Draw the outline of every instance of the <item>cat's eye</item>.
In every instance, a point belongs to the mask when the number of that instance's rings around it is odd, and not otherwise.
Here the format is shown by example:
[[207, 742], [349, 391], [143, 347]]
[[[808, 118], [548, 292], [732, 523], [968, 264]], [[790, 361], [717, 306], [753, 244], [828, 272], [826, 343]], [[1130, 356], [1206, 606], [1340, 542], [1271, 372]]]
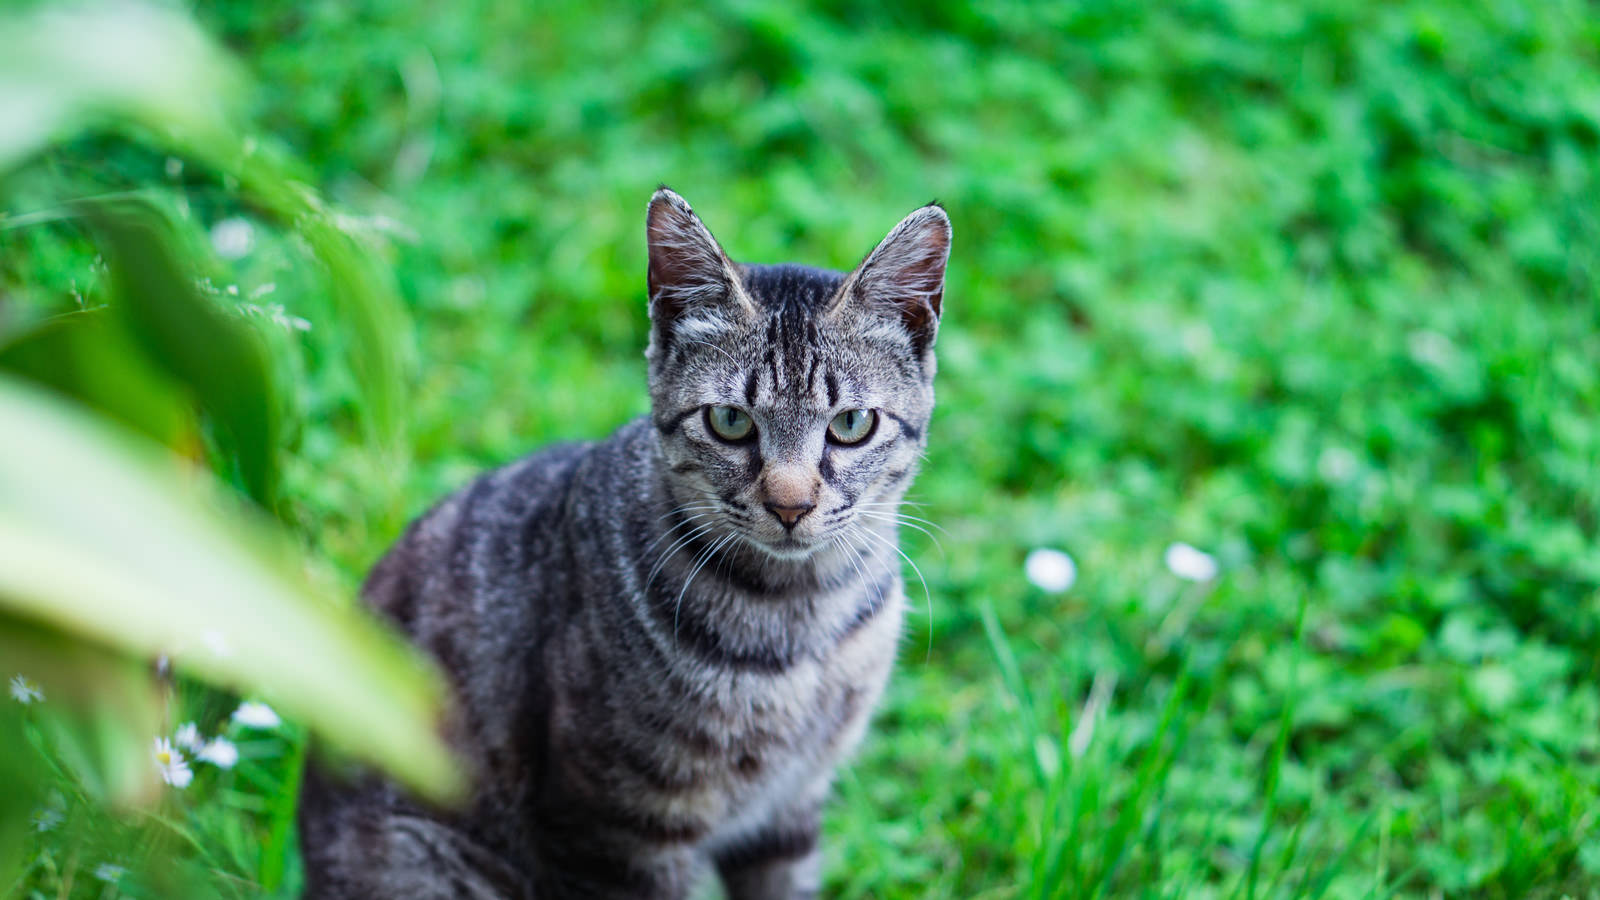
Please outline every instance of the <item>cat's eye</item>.
[[737, 407], [727, 406], [708, 406], [705, 413], [708, 428], [718, 437], [726, 441], [735, 442], [746, 440], [754, 434], [754, 424], [750, 415]]
[[877, 420], [876, 411], [868, 409], [856, 409], [843, 412], [833, 418], [828, 427], [828, 435], [831, 440], [840, 444], [856, 444], [865, 440], [874, 430]]

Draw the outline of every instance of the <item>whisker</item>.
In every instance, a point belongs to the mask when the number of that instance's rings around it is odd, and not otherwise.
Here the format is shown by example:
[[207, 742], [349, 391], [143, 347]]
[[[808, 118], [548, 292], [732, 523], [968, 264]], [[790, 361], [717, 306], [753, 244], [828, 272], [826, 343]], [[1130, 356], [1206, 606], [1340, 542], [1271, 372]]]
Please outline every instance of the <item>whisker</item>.
[[677, 551], [690, 542], [713, 530], [715, 524], [707, 524], [698, 527], [687, 535], [680, 539], [662, 554], [647, 576], [645, 590], [647, 593], [654, 579], [658, 575], [665, 565]]
[[733, 363], [737, 366], [739, 365], [738, 361], [730, 354], [721, 348], [706, 341], [700, 340], [690, 340], [689, 343], [699, 344], [715, 350], [721, 353]]
[[888, 547], [901, 556], [913, 569], [922, 585], [925, 596], [928, 620], [927, 624], [928, 632], [927, 661], [931, 661], [932, 630], [933, 626], [932, 615], [931, 592], [924, 577], [916, 563], [896, 545], [884, 537], [868, 529], [857, 529], [866, 536], [876, 540]]
[[941, 526], [925, 518], [898, 511], [900, 504], [887, 502], [867, 502], [855, 504], [855, 508], [871, 510], [879, 512], [887, 511], [910, 521], [915, 521], [939, 530], [948, 536], [948, 532]]
[[867, 512], [861, 512], [861, 517], [872, 520], [900, 525], [919, 531], [928, 537], [942, 556], [944, 555], [944, 550], [938, 536], [925, 527], [898, 517], [892, 519], [883, 515]]
[[695, 521], [709, 517], [710, 513], [699, 513], [695, 515], [687, 517], [682, 521], [668, 529], [655, 539], [641, 551], [641, 556], [646, 554], [663, 540], [679, 529], [691, 524]]
[[861, 565], [859, 553], [845, 541], [843, 535], [831, 539], [830, 544], [839, 548], [843, 551], [854, 554], [854, 558], [850, 559], [852, 565], [863, 584], [867, 582], [867, 576]]
[[943, 531], [944, 529], [936, 523], [924, 518], [895, 510], [899, 504], [879, 503], [856, 504], [858, 508], [870, 509], [878, 511], [886, 507], [894, 514], [910, 520], [925, 524]]
[[695, 506], [682, 506], [669, 511], [658, 517], [657, 521], [664, 519], [676, 514], [687, 512], [705, 510], [715, 510], [721, 507], [714, 504], [706, 504]]
[[730, 534], [722, 537], [705, 552], [704, 558], [699, 560], [684, 583], [676, 600], [674, 614], [674, 640], [676, 641], [678, 633], [679, 614], [684, 596], [698, 573], [710, 559], [714, 557], [718, 550], [734, 539], [735, 535]]

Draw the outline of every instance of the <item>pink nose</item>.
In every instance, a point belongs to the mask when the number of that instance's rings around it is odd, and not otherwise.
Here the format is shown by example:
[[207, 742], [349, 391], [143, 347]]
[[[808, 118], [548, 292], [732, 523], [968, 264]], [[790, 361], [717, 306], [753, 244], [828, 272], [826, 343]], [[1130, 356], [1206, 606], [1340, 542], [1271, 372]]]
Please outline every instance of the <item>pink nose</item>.
[[781, 506], [768, 502], [765, 506], [786, 528], [792, 530], [799, 520], [815, 508], [815, 504], [807, 502], [799, 505]]

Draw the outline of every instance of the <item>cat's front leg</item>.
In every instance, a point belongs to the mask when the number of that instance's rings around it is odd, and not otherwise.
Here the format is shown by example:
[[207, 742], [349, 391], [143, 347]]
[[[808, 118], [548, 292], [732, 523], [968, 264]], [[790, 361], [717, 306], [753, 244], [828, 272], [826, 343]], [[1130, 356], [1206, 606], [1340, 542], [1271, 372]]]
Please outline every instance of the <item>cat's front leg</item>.
[[820, 825], [820, 803], [811, 802], [797, 809], [788, 809], [773, 817], [762, 827], [719, 848], [712, 855], [729, 900], [796, 900], [816, 897], [820, 888], [821, 864], [819, 845]]
[[535, 894], [536, 900], [683, 900], [688, 896], [699, 868], [692, 849], [681, 846], [630, 845], [609, 840], [594, 832], [586, 833], [574, 831], [558, 837], [545, 836], [540, 852]]

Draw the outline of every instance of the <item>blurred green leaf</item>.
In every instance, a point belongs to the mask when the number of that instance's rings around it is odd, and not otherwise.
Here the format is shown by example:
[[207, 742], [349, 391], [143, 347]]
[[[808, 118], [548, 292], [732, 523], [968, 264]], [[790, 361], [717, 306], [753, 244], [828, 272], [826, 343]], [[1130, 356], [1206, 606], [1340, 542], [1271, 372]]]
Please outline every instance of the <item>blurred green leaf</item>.
[[261, 529], [246, 529], [194, 502], [204, 479], [194, 472], [178, 472], [153, 454], [10, 378], [0, 379], [0, 598], [16, 614], [145, 657], [170, 653], [175, 665], [205, 679], [243, 691], [261, 691], [328, 737], [335, 746], [379, 764], [429, 796], [448, 797], [461, 785], [448, 753], [435, 733], [441, 692], [430, 670], [391, 635], [348, 605], [319, 600]]
[[173, 383], [154, 369], [124, 334], [119, 323], [104, 309], [58, 315], [0, 341], [0, 369], [63, 393], [119, 423], [163, 445], [176, 446], [183, 434], [193, 428], [193, 417]]
[[85, 201], [79, 204], [103, 241], [114, 287], [113, 313], [122, 319], [134, 340], [141, 344], [149, 360], [193, 392], [202, 410], [215, 422], [224, 457], [236, 466], [245, 491], [268, 509], [275, 508], [281, 428], [280, 413], [265, 347], [257, 334], [238, 318], [227, 314], [201, 289], [200, 273], [184, 261], [206, 258], [152, 199], [133, 195]]
[[232, 67], [188, 17], [173, 9], [137, 3], [73, 3], [55, 7], [43, 5], [28, 13], [0, 15], [0, 171], [5, 170], [57, 138], [90, 123], [107, 120], [133, 121], [170, 136], [200, 141], [213, 140], [229, 132], [224, 113], [225, 102], [238, 83]]
[[240, 144], [234, 152], [218, 156], [217, 163], [238, 176], [242, 192], [305, 242], [321, 269], [324, 293], [335, 316], [348, 331], [349, 344], [343, 350], [360, 389], [362, 401], [357, 412], [366, 427], [368, 438], [390, 454], [401, 454], [405, 422], [404, 401], [406, 362], [410, 325], [398, 298], [393, 273], [379, 262], [376, 233], [359, 221], [330, 209], [313, 189], [287, 175], [287, 166], [268, 152]]

